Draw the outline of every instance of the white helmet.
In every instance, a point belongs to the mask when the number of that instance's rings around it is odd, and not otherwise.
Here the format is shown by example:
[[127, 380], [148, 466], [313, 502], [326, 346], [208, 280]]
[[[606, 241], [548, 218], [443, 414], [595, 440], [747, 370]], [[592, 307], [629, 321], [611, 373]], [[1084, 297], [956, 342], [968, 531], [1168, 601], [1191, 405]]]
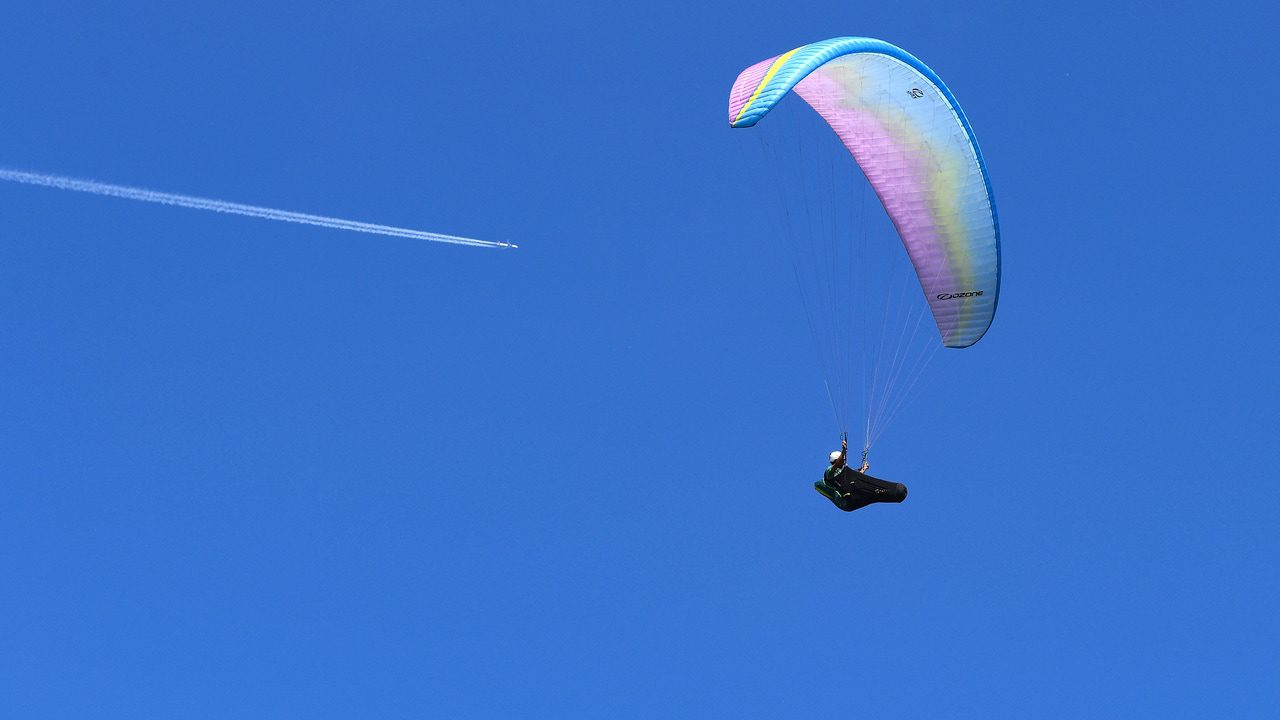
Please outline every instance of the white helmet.
[[839, 451], [834, 451], [830, 453], [829, 460], [833, 464], [839, 460], [843, 457], [843, 452]]

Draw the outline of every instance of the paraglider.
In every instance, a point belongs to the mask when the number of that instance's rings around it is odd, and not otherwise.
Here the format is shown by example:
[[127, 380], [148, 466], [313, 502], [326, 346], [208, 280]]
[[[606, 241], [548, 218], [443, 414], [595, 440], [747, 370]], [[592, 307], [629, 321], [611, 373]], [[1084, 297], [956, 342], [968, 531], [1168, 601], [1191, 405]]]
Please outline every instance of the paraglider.
[[830, 464], [822, 479], [814, 483], [815, 489], [843, 511], [850, 512], [874, 503], [901, 503], [907, 496], [906, 485], [885, 481], [866, 474], [870, 465], [864, 452], [861, 466], [856, 471], [847, 466], [847, 438], [842, 438], [842, 449], [830, 454]]
[[[804, 210], [786, 213], [796, 243], [810, 243], [795, 264], [810, 256], [819, 273], [829, 274], [817, 282], [800, 284], [810, 330], [821, 350], [828, 392], [843, 438], [841, 452], [832, 454], [830, 467], [815, 488], [846, 512], [876, 502], [902, 502], [907, 488], [866, 475], [868, 453], [886, 424], [902, 406], [938, 346], [966, 349], [979, 341], [991, 326], [999, 297], [1001, 271], [999, 226], [987, 168], [970, 124], [950, 90], [927, 65], [900, 48], [878, 39], [842, 37], [805, 45], [742, 70], [730, 92], [728, 114], [731, 128], [753, 128], [793, 92], [824, 121], [827, 147], [806, 151], [789, 136], [777, 156], [815, 156], [831, 163], [829, 187], [821, 172], [803, 171], [795, 181], [775, 182], [776, 195], [798, 194]], [[907, 255], [922, 294], [902, 301], [906, 310], [893, 309], [892, 282], [884, 300], [883, 320], [867, 306], [865, 285], [877, 279], [864, 261], [839, 262], [834, 255], [861, 252], [851, 233], [838, 230], [831, 208], [849, 194], [838, 183], [837, 164], [843, 168], [850, 156], [877, 197]], [[847, 397], [856, 375], [861, 375], [861, 403], [866, 411], [862, 469], [847, 468], [847, 432], [852, 401]], [[913, 350], [920, 318], [930, 314], [939, 334]], [[843, 321], [862, 323], [857, 331], [830, 332]], [[794, 217], [806, 218], [804, 227], [796, 228]], [[871, 247], [870, 252], [883, 252], [886, 245]], [[840, 146], [828, 142], [832, 130]], [[861, 350], [861, 363], [852, 357]]]

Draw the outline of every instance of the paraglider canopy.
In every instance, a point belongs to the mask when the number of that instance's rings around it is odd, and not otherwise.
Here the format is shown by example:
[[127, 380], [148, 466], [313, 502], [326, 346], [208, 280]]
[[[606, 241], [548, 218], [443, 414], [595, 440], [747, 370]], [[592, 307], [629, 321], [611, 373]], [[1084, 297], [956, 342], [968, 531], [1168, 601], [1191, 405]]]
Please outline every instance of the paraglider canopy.
[[752, 65], [740, 74], [730, 93], [729, 122], [735, 128], [751, 127], [764, 118], [792, 89], [830, 125], [865, 174], [891, 219], [909, 255], [945, 347], [964, 348], [977, 342], [993, 322], [1000, 285], [1000, 243], [995, 204], [982, 155], [963, 111], [941, 79], [919, 60], [892, 44], [870, 38], [844, 37], [813, 43]]

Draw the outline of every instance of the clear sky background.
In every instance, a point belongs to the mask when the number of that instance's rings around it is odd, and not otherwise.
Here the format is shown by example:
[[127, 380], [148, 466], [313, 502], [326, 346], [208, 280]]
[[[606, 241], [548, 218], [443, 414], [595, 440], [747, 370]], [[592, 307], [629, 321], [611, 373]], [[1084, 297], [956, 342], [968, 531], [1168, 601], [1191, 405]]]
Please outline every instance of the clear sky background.
[[[1076, 3], [683, 3], [373, 4], [357, 9], [317, 3], [9, 3], [0, 18], [0, 165], [521, 244], [510, 253], [374, 237], [6, 184], [0, 187], [0, 714], [7, 718], [844, 717], [1268, 717], [1280, 706], [1276, 277], [1275, 10], [1091, 1]], [[763, 180], [725, 119], [728, 88], [741, 68], [800, 44], [840, 35], [872, 35], [900, 45], [934, 67], [960, 99], [983, 146], [1002, 216], [1005, 280], [996, 324], [979, 346], [940, 357], [928, 392], [899, 418], [877, 450], [877, 470], [911, 487], [907, 503], [840, 514], [810, 488], [836, 438], [795, 289], [746, 185]]]

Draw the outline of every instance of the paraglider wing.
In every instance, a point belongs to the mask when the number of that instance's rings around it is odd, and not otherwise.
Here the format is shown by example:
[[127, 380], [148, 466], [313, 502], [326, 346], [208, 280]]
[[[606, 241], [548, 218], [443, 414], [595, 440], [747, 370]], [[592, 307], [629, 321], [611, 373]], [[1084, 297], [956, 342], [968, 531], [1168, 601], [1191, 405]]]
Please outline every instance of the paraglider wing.
[[968, 347], [980, 339], [992, 323], [999, 295], [1000, 257], [998, 223], [986, 167], [972, 131], [958, 103], [937, 75], [915, 57], [891, 44], [868, 38], [844, 37], [810, 44], [752, 66], [741, 72], [730, 93], [729, 118], [732, 128], [754, 126], [792, 89], [830, 125], [866, 175], [903, 241], [946, 348]]

